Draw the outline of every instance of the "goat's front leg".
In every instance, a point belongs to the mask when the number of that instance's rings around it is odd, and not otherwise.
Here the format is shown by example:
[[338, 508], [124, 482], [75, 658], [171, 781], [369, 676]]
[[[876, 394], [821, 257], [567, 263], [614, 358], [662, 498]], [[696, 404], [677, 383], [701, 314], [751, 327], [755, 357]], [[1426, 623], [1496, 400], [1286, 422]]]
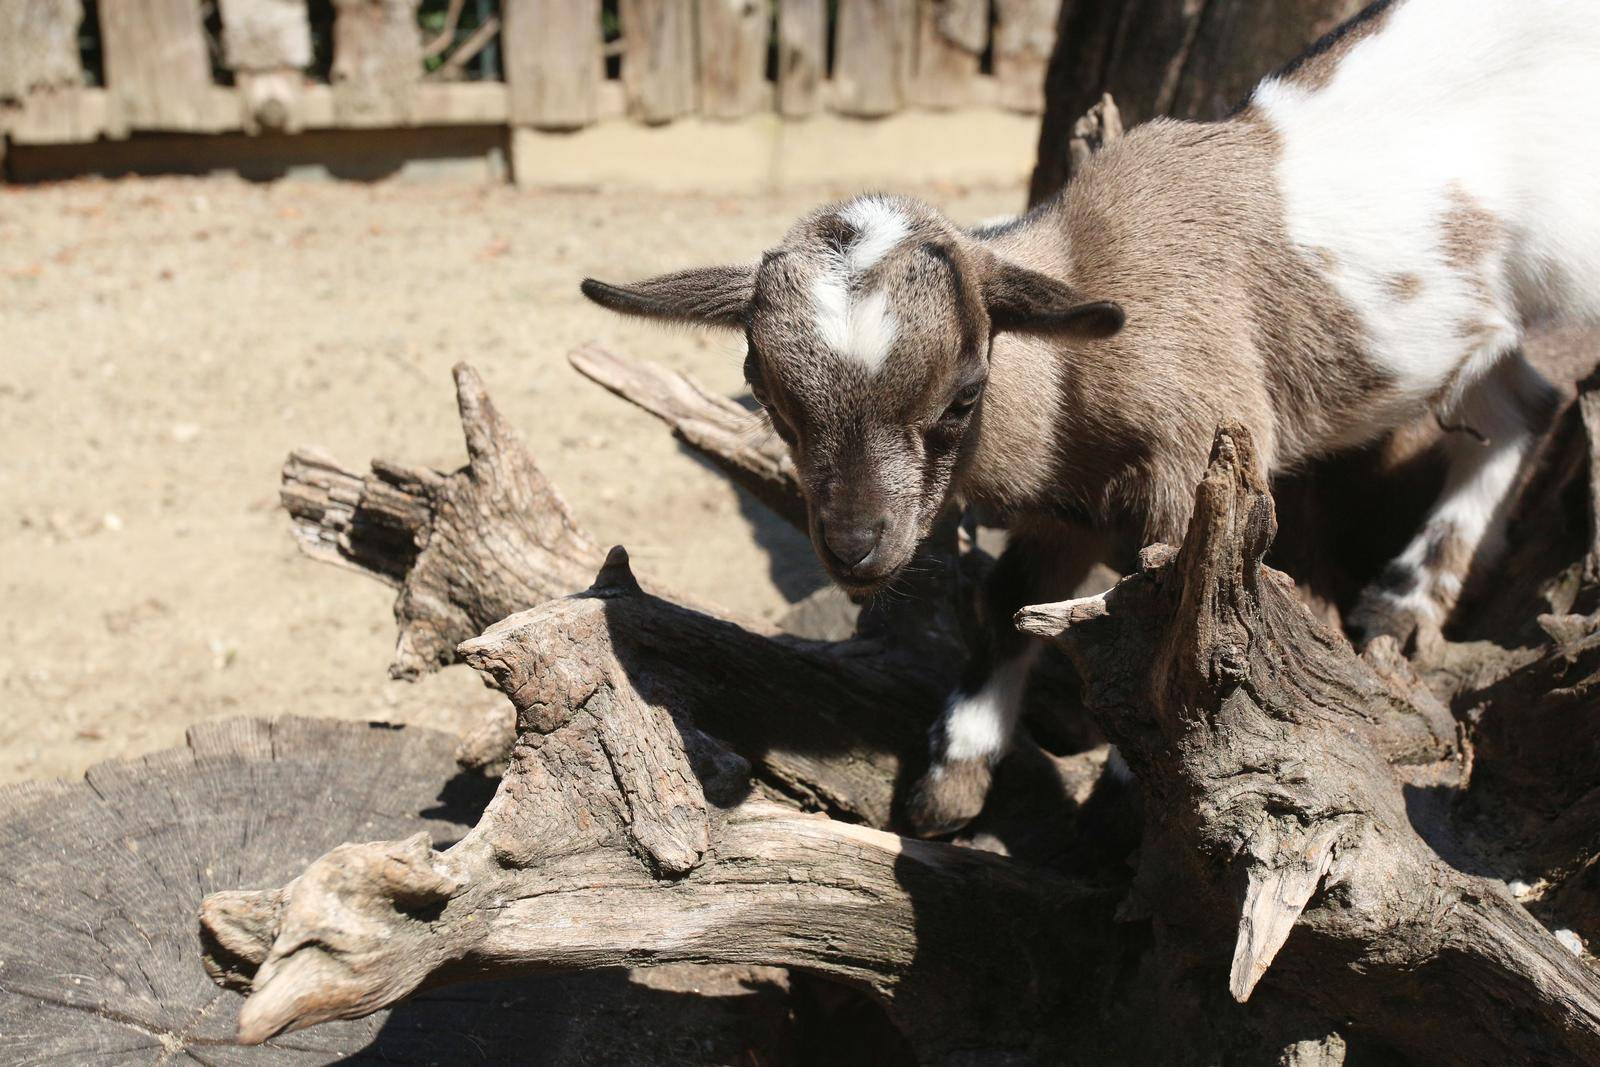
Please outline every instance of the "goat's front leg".
[[982, 811], [995, 767], [1009, 749], [1023, 706], [1031, 667], [1043, 648], [1039, 642], [1018, 632], [1012, 622], [1017, 611], [1031, 603], [1049, 602], [1070, 596], [1106, 551], [1103, 539], [1086, 530], [1065, 528], [1048, 532], [1012, 532], [1007, 547], [989, 575], [979, 599], [980, 632], [959, 686], [930, 732], [930, 767], [909, 794], [905, 814], [912, 832], [924, 838], [945, 835], [963, 828]]
[[1491, 566], [1503, 549], [1504, 531], [1512, 493], [1541, 433], [1546, 429], [1560, 397], [1518, 350], [1510, 351], [1463, 391], [1461, 402], [1440, 420], [1451, 432], [1444, 445], [1448, 466], [1444, 489], [1421, 530], [1375, 582], [1364, 591], [1347, 620], [1359, 645], [1386, 634], [1404, 643], [1414, 635], [1420, 645], [1437, 640], [1460, 595], [1470, 567]]

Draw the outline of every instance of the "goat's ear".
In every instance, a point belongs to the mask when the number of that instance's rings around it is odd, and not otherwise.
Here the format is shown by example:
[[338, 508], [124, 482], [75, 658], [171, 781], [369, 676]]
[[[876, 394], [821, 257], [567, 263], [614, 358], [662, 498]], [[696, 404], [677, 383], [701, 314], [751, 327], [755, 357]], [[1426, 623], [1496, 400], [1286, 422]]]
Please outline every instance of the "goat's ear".
[[997, 259], [985, 280], [984, 295], [994, 330], [1091, 338], [1109, 337], [1118, 332], [1125, 322], [1125, 312], [1116, 302], [1090, 300], [1070, 286], [1040, 273]]
[[589, 278], [581, 283], [582, 292], [592, 301], [610, 310], [626, 314], [731, 328], [743, 329], [754, 288], [756, 266], [748, 265], [699, 268], [675, 272], [627, 285], [614, 285]]

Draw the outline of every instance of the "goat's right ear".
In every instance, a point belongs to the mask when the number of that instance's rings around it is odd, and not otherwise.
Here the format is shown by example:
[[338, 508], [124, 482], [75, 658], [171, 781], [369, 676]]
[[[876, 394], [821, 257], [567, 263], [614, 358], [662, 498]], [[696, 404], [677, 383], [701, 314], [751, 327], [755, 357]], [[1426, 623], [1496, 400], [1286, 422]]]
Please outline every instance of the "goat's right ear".
[[753, 265], [698, 268], [671, 273], [627, 285], [614, 285], [590, 278], [583, 281], [580, 288], [586, 297], [605, 308], [624, 314], [739, 329], [744, 327], [753, 292], [757, 268]]

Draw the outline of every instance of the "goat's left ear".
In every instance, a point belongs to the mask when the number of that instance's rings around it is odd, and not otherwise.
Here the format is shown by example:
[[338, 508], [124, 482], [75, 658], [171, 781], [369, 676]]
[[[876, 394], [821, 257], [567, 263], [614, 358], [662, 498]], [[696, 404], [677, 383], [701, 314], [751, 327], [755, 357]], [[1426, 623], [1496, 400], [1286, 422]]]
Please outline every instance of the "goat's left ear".
[[985, 278], [984, 297], [994, 330], [1091, 338], [1104, 338], [1116, 334], [1125, 324], [1125, 312], [1116, 302], [1090, 300], [1069, 285], [1032, 270], [997, 259]]
[[754, 265], [697, 268], [672, 273], [626, 285], [614, 285], [589, 278], [582, 282], [581, 289], [585, 296], [599, 305], [619, 313], [730, 328], [743, 329], [753, 292], [756, 270]]

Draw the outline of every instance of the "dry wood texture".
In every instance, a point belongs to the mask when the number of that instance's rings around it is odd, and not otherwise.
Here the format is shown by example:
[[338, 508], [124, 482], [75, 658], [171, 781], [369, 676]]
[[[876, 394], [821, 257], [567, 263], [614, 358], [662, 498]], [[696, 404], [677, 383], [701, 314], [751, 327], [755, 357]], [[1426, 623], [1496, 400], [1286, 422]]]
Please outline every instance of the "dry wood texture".
[[[882, 832], [800, 813], [749, 794], [744, 763], [682, 716], [644, 699], [635, 687], [640, 667], [605, 640], [627, 628], [611, 616], [616, 599], [639, 595], [624, 558], [614, 554], [588, 593], [510, 618], [462, 647], [467, 658], [513, 698], [521, 729], [508, 771], [478, 827], [448, 851], [433, 852], [423, 837], [335, 848], [282, 890], [215, 894], [202, 908], [202, 925], [219, 949], [209, 959], [215, 975], [251, 987], [240, 1018], [240, 1037], [250, 1042], [327, 1019], [361, 1015], [398, 1000], [425, 982], [496, 969], [567, 970], [691, 960], [767, 961], [832, 976], [884, 999], [925, 1062], [942, 1062], [969, 1048], [1042, 1050], [1072, 1017], [1046, 1010], [1093, 996], [1084, 974], [1061, 970], [1055, 960], [1090, 960], [1113, 901], [1107, 894], [1043, 872], [1026, 874], [998, 856], [957, 846], [908, 842]], [[307, 938], [333, 912], [351, 920], [334, 943]], [[1019, 992], [998, 979], [1020, 971], [1036, 979]], [[587, 931], [580, 945], [563, 934], [567, 928]]]
[[307, 7], [298, 0], [222, 0], [224, 60], [234, 72], [242, 114], [241, 123], [246, 132], [255, 133], [265, 129], [294, 133], [303, 128], [301, 92], [305, 78], [301, 72], [313, 62]]
[[987, 0], [924, 0], [918, 5], [918, 33], [916, 45], [916, 69], [911, 91], [912, 101], [921, 106], [937, 109], [963, 106], [972, 102], [981, 55], [988, 39]]
[[81, 85], [83, 81], [77, 38], [83, 15], [81, 0], [11, 0], [0, 7], [0, 108], [8, 102], [22, 103], [32, 92], [68, 89]]
[[504, 28], [502, 38], [512, 123], [544, 129], [576, 129], [593, 123], [598, 118], [598, 92], [603, 73], [599, 0], [508, 0], [503, 5]]
[[252, 1049], [235, 1046], [238, 1000], [219, 996], [200, 963], [201, 943], [195, 917], [203, 896], [225, 886], [273, 884], [292, 877], [310, 857], [353, 837], [426, 835], [437, 842], [454, 841], [481, 815], [493, 784], [458, 773], [450, 758], [453, 738], [430, 730], [287, 718], [219, 721], [190, 729], [187, 747], [135, 760], [97, 765], [83, 782], [36, 782], [0, 791], [0, 840], [9, 855], [7, 907], [0, 914], [0, 952], [6, 975], [0, 986], [0, 1061], [18, 1064], [277, 1064], [378, 1063], [412, 1065], [471, 1062], [628, 1067], [643, 1063], [691, 1067], [707, 1058], [728, 1063], [748, 1054], [779, 1063], [793, 1045], [786, 980], [780, 971], [690, 969], [646, 988], [621, 970], [580, 977], [515, 979], [417, 997], [399, 1008]]
[[[1265, 979], [1422, 1062], [1588, 1062], [1600, 1055], [1600, 977], [1516, 904], [1502, 884], [1452, 867], [1419, 835], [1405, 795], [1408, 782], [1385, 758], [1410, 749], [1406, 762], [1449, 757], [1448, 719], [1410, 686], [1396, 687], [1305, 611], [1287, 578], [1260, 565], [1276, 531], [1273, 507], [1245, 432], [1221, 431], [1183, 547], [1147, 549], [1139, 571], [1102, 597], [1028, 609], [1019, 618], [1024, 630], [1059, 640], [1086, 676], [1086, 702], [1145, 787], [1146, 834], [1138, 896], [1180, 938], [1198, 942], [1234, 931], [1231, 991], [1242, 1001]], [[1435, 739], [1417, 752], [1418, 733]], [[1305, 932], [1285, 943], [1296, 922]], [[1169, 892], [1175, 878], [1187, 892]]]
[[[1033, 857], [1029, 862], [898, 838], [766, 801], [749, 776], [779, 796], [881, 826], [891, 817], [894, 765], [870, 766], [916, 731], [907, 720], [874, 743], [900, 669], [860, 639], [835, 646], [776, 639], [644, 592], [615, 549], [588, 590], [505, 618], [459, 649], [517, 708], [517, 737], [499, 793], [472, 834], [442, 852], [418, 838], [336, 848], [282, 889], [213, 895], [202, 910], [219, 980], [251, 987], [239, 1024], [245, 1040], [384, 1007], [421, 986], [486, 974], [706, 959], [803, 969], [863, 988], [884, 1001], [921, 1062], [1032, 1061], [1335, 1062], [1376, 1053], [1405, 1062], [1582, 1062], [1600, 1053], [1600, 978], [1482, 870], [1487, 857], [1445, 807], [1412, 795], [1456, 788], [1467, 777], [1456, 722], [1388, 642], [1360, 656], [1304, 608], [1290, 580], [1260, 565], [1275, 532], [1274, 510], [1243, 431], [1221, 433], [1184, 546], [1146, 550], [1139, 570], [1104, 596], [1026, 610], [1021, 625], [1066, 647], [1086, 682], [1086, 704], [1139, 778], [1145, 822], [1135, 878], [1124, 876], [1129, 813], [1099, 754], [1059, 761], [1027, 748], [1002, 771], [1002, 804], [1022, 809], [969, 842]], [[1482, 726], [1469, 796], [1483, 810], [1517, 794], [1527, 869], [1551, 877], [1543, 913], [1592, 922], [1592, 823], [1584, 789], [1597, 775], [1587, 740], [1563, 763], [1546, 728], [1521, 748]], [[1586, 674], [1593, 622], [1549, 621], [1567, 642], [1541, 669], [1569, 670], [1552, 682], [1523, 672], [1477, 700], [1483, 724], [1523, 701], [1505, 693], [1564, 693]], [[675, 422], [718, 407], [668, 376], [607, 356], [598, 378]], [[1074, 813], [1044, 849], [1018, 828], [1049, 821], [1050, 811]], [[1552, 761], [1571, 770], [1532, 793], [1527, 776]], [[332, 913], [346, 917], [335, 940], [306, 936]], [[1552, 725], [1589, 696], [1560, 696], [1548, 714]], [[494, 574], [467, 560], [455, 580], [472, 586]], [[470, 441], [486, 403], [461, 403]], [[1097, 890], [1053, 868], [1101, 871]], [[1170, 1056], [1179, 1034], [1193, 1056]], [[1114, 1004], [1098, 992], [1131, 989]]]
[[[1044, 76], [1051, 57], [1062, 0], [995, 0], [996, 22], [994, 37], [994, 67], [1001, 105], [1030, 114], [1041, 112], [1044, 106]], [[1084, 108], [1073, 114], [1081, 114]]]

